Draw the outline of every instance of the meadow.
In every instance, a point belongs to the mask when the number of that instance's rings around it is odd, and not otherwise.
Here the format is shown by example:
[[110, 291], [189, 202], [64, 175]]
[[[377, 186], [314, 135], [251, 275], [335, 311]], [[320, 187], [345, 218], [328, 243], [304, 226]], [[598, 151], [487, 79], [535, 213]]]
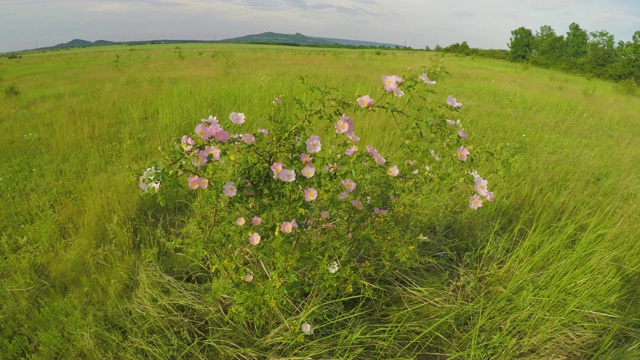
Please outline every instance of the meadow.
[[[247, 45], [187, 44], [181, 45], [113, 46], [25, 54], [19, 59], [0, 59], [0, 359], [120, 359], [299, 358], [381, 359], [394, 358], [437, 359], [640, 359], [640, 196], [639, 97], [610, 82], [496, 60], [453, 56], [432, 52], [333, 49]], [[381, 75], [400, 74], [406, 69], [435, 68], [442, 61], [445, 71], [434, 88], [442, 102], [451, 94], [464, 104], [459, 114], [472, 141], [473, 166], [487, 176], [497, 199], [475, 211], [468, 208], [467, 197], [451, 184], [435, 184], [433, 193], [412, 200], [412, 217], [397, 226], [421, 228], [430, 235], [419, 254], [427, 264], [392, 273], [362, 292], [344, 292], [343, 298], [308, 297], [289, 313], [243, 313], [232, 315], [217, 302], [212, 286], [217, 280], [186, 254], [185, 245], [176, 243], [176, 231], [190, 221], [192, 196], [163, 205], [143, 196], [138, 184], [140, 174], [203, 118], [244, 111], [252, 128], [264, 126], [259, 114], [268, 113], [276, 96], [291, 108], [307, 82], [338, 88], [354, 100], [360, 95], [382, 93]], [[360, 135], [391, 159], [400, 159], [402, 142], [395, 125], [375, 113], [358, 124]], [[313, 318], [314, 335], [304, 335], [299, 324]]]

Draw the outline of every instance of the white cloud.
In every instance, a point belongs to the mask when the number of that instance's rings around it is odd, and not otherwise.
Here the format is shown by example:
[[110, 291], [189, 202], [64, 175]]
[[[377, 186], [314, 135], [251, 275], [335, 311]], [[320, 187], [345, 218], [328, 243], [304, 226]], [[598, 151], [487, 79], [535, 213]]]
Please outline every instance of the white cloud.
[[550, 25], [560, 34], [565, 34], [571, 22], [577, 22], [582, 28], [592, 31], [605, 29], [615, 34], [617, 40], [629, 41], [634, 31], [640, 30], [640, 9], [635, 0], [615, 0], [606, 2], [590, 0], [448, 0], [399, 0], [393, 1], [367, 0], [108, 0], [0, 0], [0, 52], [32, 47], [37, 39], [40, 45], [52, 45], [75, 38], [119, 40], [125, 34], [128, 40], [161, 38], [206, 39], [231, 37], [266, 31], [294, 33], [298, 32], [313, 36], [335, 37], [403, 44], [418, 48], [439, 44], [445, 46], [455, 42], [467, 41], [471, 46], [485, 48], [506, 48], [511, 30], [524, 26], [536, 31], [543, 25]]

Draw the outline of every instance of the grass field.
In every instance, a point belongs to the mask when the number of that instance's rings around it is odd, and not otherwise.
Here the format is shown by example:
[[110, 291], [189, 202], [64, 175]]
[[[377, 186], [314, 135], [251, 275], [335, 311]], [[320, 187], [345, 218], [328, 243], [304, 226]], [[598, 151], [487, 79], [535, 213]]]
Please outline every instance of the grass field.
[[[335, 358], [582, 359], [640, 359], [640, 171], [639, 97], [625, 94], [616, 84], [500, 61], [417, 52], [278, 47], [274, 46], [187, 44], [183, 45], [117, 46], [27, 54], [18, 59], [0, 58], [0, 328], [0, 359], [202, 358]], [[464, 203], [468, 200], [443, 195], [416, 203], [416, 211], [426, 213], [437, 234], [430, 249], [439, 249], [441, 263], [398, 275], [395, 283], [382, 284], [385, 295], [372, 300], [359, 298], [351, 310], [327, 319], [313, 337], [304, 337], [297, 326], [262, 328], [230, 322], [207, 296], [207, 287], [183, 279], [189, 265], [171, 253], [164, 229], [175, 226], [170, 208], [148, 205], [140, 196], [137, 178], [151, 160], [161, 157], [158, 148], [193, 129], [193, 123], [211, 114], [223, 117], [231, 111], [259, 112], [267, 110], [277, 94], [292, 100], [300, 90], [299, 75], [354, 95], [380, 91], [380, 76], [436, 64], [442, 59], [450, 76], [441, 77], [437, 86], [440, 95], [454, 94], [464, 105], [461, 115], [478, 153], [492, 154], [478, 158], [476, 166], [487, 174], [497, 201], [476, 211], [439, 212], [435, 204]], [[360, 131], [392, 157], [399, 143], [390, 124], [373, 119]], [[332, 306], [311, 301], [307, 308]]]

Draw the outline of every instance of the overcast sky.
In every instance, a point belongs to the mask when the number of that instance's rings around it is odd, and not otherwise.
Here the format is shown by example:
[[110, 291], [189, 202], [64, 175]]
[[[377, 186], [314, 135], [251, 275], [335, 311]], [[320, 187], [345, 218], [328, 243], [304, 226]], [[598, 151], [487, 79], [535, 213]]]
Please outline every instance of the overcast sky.
[[269, 31], [284, 33], [301, 33], [312, 36], [383, 42], [421, 48], [467, 41], [471, 47], [507, 49], [511, 30], [524, 26], [535, 31], [543, 25], [550, 25], [560, 34], [566, 34], [570, 22], [575, 22], [588, 31], [606, 30], [615, 35], [616, 40], [629, 41], [635, 31], [640, 30], [640, 0], [616, 0], [604, 1], [582, 0], [346, 0], [85, 0], [0, 0], [0, 52], [34, 48], [38, 46], [51, 46], [77, 38], [93, 41], [101, 39], [115, 41], [178, 39], [216, 40]]

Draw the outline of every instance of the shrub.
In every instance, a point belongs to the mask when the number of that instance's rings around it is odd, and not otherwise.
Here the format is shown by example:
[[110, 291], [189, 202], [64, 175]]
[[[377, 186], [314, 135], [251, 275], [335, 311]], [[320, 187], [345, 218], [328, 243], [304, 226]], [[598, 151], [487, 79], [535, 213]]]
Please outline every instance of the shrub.
[[626, 79], [622, 80], [617, 83], [619, 91], [623, 94], [631, 96], [633, 96], [637, 95], [638, 91], [638, 86], [635, 81], [634, 79]]
[[5, 88], [5, 96], [8, 97], [14, 97], [20, 95], [20, 92], [17, 86], [18, 85], [12, 84]]
[[[139, 184], [147, 196], [153, 196], [166, 204], [165, 191], [182, 193], [191, 204], [191, 210], [169, 245], [174, 251], [187, 256], [198, 269], [198, 281], [206, 283], [213, 301], [234, 324], [246, 323], [258, 329], [271, 329], [286, 317], [300, 315], [300, 322], [294, 328], [310, 335], [314, 319], [326, 318], [347, 308], [349, 304], [302, 310], [309, 299], [321, 299], [326, 302], [351, 296], [375, 297], [378, 283], [391, 281], [400, 273], [425, 266], [428, 262], [422, 250], [428, 241], [428, 223], [416, 208], [421, 199], [439, 189], [469, 196], [468, 207], [474, 210], [493, 198], [486, 181], [468, 167], [473, 157], [466, 133], [459, 120], [447, 119], [459, 115], [462, 104], [450, 95], [445, 101], [433, 89], [436, 82], [429, 79], [426, 70], [422, 75], [382, 76], [384, 92], [376, 101], [367, 95], [354, 99], [343, 96], [337, 89], [315, 86], [301, 79], [306, 91], [290, 107], [282, 96], [276, 97], [269, 113], [261, 117], [266, 128], [247, 133], [244, 113], [230, 113], [228, 120], [210, 116], [194, 126], [195, 137], [184, 135], [167, 154], [166, 164], [157, 163], [142, 173]], [[399, 154], [405, 159], [387, 160], [382, 152], [358, 138], [358, 122], [371, 115], [387, 117], [402, 138]], [[443, 71], [439, 66], [428, 74], [437, 80]], [[467, 198], [461, 198], [457, 209], [467, 206]], [[230, 136], [228, 128], [241, 132]], [[319, 126], [330, 131], [318, 133]]]

